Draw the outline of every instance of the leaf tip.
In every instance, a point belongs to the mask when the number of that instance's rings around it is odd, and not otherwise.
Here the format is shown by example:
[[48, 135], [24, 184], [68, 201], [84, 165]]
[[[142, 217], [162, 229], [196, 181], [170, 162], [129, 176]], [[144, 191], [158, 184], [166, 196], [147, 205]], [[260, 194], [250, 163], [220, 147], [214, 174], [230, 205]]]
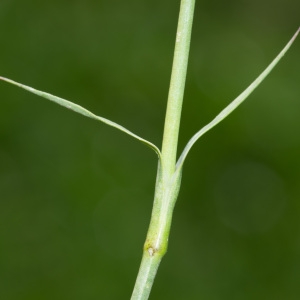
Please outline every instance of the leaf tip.
[[300, 31], [300, 25], [298, 29], [299, 30], [297, 30], [292, 39], [294, 41], [297, 37]]

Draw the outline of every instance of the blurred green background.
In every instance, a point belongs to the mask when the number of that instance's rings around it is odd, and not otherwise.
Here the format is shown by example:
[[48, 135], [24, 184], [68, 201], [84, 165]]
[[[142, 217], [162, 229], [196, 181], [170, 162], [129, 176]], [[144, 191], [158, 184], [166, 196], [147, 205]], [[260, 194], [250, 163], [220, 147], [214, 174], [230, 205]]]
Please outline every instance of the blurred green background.
[[[4, 83], [0, 83], [0, 300], [69, 299], [129, 299], [138, 269], [152, 204], [157, 161], [154, 153], [133, 139], [116, 130], [86, 118]], [[289, 52], [267, 79], [233, 115], [199, 141], [191, 152], [185, 164], [182, 186], [175, 212], [168, 253], [163, 261], [150, 299], [190, 299], [229, 300], [252, 299], [292, 300], [300, 298], [300, 83], [299, 38]], [[161, 141], [176, 27], [180, 1], [154, 0], [105, 1], [101, 0], [42, 1], [0, 0], [0, 75], [69, 99], [105, 117], [117, 122], [158, 145]], [[255, 78], [281, 50], [299, 26], [299, 0], [233, 1], [205, 0], [197, 2], [180, 138], [179, 152], [196, 131], [208, 122]]]

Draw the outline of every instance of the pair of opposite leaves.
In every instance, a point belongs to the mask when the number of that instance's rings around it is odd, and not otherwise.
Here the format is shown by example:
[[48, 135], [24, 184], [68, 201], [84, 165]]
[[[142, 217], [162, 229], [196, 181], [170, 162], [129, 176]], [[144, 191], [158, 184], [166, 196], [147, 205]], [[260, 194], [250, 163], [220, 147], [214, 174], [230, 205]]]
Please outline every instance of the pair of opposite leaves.
[[[189, 151], [197, 140], [204, 134], [215, 126], [225, 118], [232, 112], [252, 93], [271, 71], [285, 54], [296, 38], [300, 31], [300, 27], [292, 38], [283, 49], [264, 71], [236, 98], [226, 107], [209, 123], [200, 130], [190, 139], [178, 160], [176, 166], [176, 171], [181, 171], [185, 159]], [[0, 77], [0, 79], [7, 82], [24, 89], [30, 92], [47, 99], [85, 116], [102, 122], [108, 125], [116, 128], [124, 132], [150, 147], [155, 151], [161, 160], [161, 153], [158, 147], [137, 135], [120, 125], [105, 118], [96, 115], [84, 108], [74, 103], [64, 99], [19, 83], [4, 77]]]

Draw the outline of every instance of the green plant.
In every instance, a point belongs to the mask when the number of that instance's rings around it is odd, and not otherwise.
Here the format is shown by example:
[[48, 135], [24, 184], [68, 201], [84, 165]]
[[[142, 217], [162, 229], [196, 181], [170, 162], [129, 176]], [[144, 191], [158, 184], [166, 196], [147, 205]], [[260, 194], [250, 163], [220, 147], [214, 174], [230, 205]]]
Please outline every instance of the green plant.
[[264, 79], [284, 55], [295, 39], [300, 29], [296, 33], [285, 47], [273, 61], [249, 87], [226, 107], [222, 112], [193, 136], [188, 143], [177, 161], [177, 145], [180, 120], [186, 75], [195, 1], [193, 0], [182, 0], [178, 25], [174, 58], [168, 102], [163, 141], [162, 150], [150, 142], [140, 137], [123, 127], [107, 119], [97, 116], [89, 111], [78, 105], [66, 100], [24, 85], [0, 76], [0, 79], [20, 87], [30, 92], [54, 102], [85, 116], [103, 122], [124, 132], [145, 144], [154, 150], [158, 156], [158, 164], [157, 177], [154, 202], [151, 220], [144, 248], [143, 256], [141, 265], [132, 297], [132, 299], [148, 299], [156, 273], [162, 258], [167, 250], [168, 240], [174, 206], [176, 202], [180, 186], [183, 164], [189, 151], [195, 142], [205, 133], [211, 129], [227, 116], [241, 104]]

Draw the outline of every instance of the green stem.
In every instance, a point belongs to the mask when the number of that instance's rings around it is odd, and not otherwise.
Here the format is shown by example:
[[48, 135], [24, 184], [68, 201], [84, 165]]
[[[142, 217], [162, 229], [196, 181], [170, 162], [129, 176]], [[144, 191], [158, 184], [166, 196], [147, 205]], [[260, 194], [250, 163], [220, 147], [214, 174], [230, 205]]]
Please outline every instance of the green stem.
[[159, 265], [163, 257], [167, 250], [169, 234], [174, 206], [179, 192], [181, 179], [181, 170], [175, 172], [176, 162], [176, 158], [180, 121], [187, 68], [193, 19], [195, 0], [182, 0], [181, 2], [173, 63], [166, 115], [162, 147], [162, 154], [158, 168], [154, 202], [151, 219], [146, 240], [144, 247], [143, 256], [136, 282], [131, 300], [147, 300], [149, 296]]
[[139, 272], [131, 299], [148, 299], [149, 295], [151, 291], [152, 285], [157, 272], [157, 270], [161, 261], [162, 257], [157, 256], [151, 256], [147, 254], [149, 253], [144, 253], [140, 267]]
[[195, 0], [182, 0], [181, 3], [180, 12], [177, 31], [175, 48], [172, 71], [168, 100], [165, 123], [162, 147], [162, 156], [164, 172], [168, 172], [168, 174], [172, 174], [175, 169], [177, 147], [180, 122], [183, 98], [186, 78], [187, 69], [191, 35], [195, 2]]

